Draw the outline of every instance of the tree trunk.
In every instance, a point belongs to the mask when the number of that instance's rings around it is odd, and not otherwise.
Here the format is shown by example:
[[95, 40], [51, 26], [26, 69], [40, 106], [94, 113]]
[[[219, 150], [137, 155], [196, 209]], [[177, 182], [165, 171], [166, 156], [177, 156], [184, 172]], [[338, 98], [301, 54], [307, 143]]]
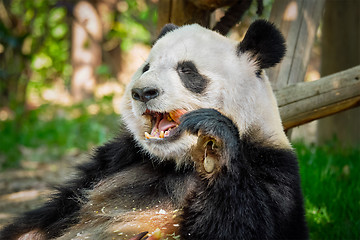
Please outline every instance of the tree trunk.
[[[360, 0], [347, 0], [345, 1], [326, 1], [322, 38], [322, 58], [321, 75], [325, 76], [360, 64]], [[360, 144], [360, 109], [356, 108], [319, 120], [318, 123], [318, 141], [320, 144], [332, 139], [335, 135], [343, 145], [355, 145]]]
[[237, 0], [191, 0], [193, 1], [185, 0], [160, 0], [158, 6], [158, 22], [157, 29], [159, 33], [161, 29], [166, 23], [171, 23], [175, 24], [179, 26], [187, 24], [197, 23], [205, 27], [209, 27], [211, 14], [215, 9], [235, 4]]
[[164, 25], [168, 23], [172, 23], [180, 26], [185, 24], [198, 23], [203, 26], [208, 27], [209, 25], [211, 11], [207, 10], [201, 9], [194, 5], [191, 1], [179, 0], [160, 0], [158, 7], [158, 34]]
[[72, 29], [72, 57], [73, 73], [71, 87], [72, 94], [75, 101], [79, 101], [87, 97], [92, 96], [96, 83], [96, 68], [101, 64], [102, 54], [101, 43], [103, 34], [101, 20], [95, 7], [87, 1], [80, 1], [75, 5], [73, 14], [74, 18]]
[[0, 32], [1, 36], [0, 65], [0, 108], [5, 107], [14, 110], [18, 107], [24, 107], [26, 102], [26, 89], [29, 81], [27, 60], [26, 56], [22, 53], [21, 48], [23, 44], [24, 38], [28, 33], [21, 21], [9, 11], [10, 6], [10, 2], [0, 0], [0, 20], [3, 26]]

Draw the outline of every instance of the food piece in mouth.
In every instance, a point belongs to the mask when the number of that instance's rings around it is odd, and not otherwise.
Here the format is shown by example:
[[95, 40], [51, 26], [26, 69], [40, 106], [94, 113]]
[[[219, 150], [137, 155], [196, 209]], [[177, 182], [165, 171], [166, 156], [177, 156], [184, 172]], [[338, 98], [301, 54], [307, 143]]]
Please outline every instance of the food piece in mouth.
[[148, 139], [160, 139], [165, 138], [171, 136], [172, 132], [180, 123], [180, 117], [187, 111], [182, 109], [177, 109], [179, 110], [175, 110], [168, 112], [163, 113], [150, 111], [148, 110], [143, 114], [146, 115], [150, 115], [152, 118], [152, 128], [151, 133], [145, 132], [145, 138]]

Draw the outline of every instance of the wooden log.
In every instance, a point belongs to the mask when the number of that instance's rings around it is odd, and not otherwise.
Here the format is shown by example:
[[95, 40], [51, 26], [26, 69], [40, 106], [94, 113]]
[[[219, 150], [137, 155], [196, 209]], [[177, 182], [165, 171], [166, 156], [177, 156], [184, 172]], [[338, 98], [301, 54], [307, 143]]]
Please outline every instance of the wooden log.
[[311, 121], [317, 119], [331, 115], [350, 108], [355, 107], [360, 105], [360, 65], [350, 69], [327, 76], [316, 81], [300, 83], [283, 88], [275, 92], [283, 124], [285, 130]]

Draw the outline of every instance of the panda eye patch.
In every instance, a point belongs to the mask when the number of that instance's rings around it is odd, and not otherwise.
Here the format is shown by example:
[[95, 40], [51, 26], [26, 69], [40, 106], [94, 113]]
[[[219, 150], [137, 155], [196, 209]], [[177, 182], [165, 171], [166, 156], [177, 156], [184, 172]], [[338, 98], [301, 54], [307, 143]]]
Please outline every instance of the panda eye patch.
[[182, 73], [186, 74], [190, 74], [197, 73], [197, 71], [196, 67], [193, 63], [189, 61], [184, 61], [186, 62], [183, 62], [179, 64], [178, 63], [178, 68], [176, 69]]
[[204, 76], [199, 73], [194, 63], [190, 61], [185, 61], [178, 63], [178, 64], [176, 69], [181, 80], [184, 86], [191, 91], [197, 93], [202, 93], [205, 89], [208, 83], [208, 79]]
[[150, 67], [150, 65], [148, 62], [143, 68], [142, 73], [144, 73], [148, 71]]

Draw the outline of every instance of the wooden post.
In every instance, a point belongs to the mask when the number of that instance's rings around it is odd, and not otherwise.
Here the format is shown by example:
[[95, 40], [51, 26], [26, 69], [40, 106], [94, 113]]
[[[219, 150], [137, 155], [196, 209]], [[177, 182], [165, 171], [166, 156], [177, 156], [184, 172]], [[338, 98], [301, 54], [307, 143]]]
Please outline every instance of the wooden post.
[[[287, 50], [286, 54], [282, 63], [267, 71], [270, 80], [274, 90], [280, 89], [290, 85], [305, 81], [304, 80], [305, 75], [317, 29], [322, 15], [325, 0], [275, 0], [273, 4], [271, 14], [269, 20], [279, 27], [286, 40]], [[291, 138], [292, 130], [287, 131], [287, 137]]]
[[316, 32], [322, 15], [325, 0], [275, 0], [272, 7], [271, 15], [269, 20], [279, 27], [286, 39], [287, 48], [287, 52], [284, 59], [281, 64], [267, 71], [269, 78], [272, 83], [274, 89], [279, 89], [289, 85], [304, 81], [306, 71], [310, 56], [311, 50], [315, 37]]
[[[321, 75], [325, 76], [351, 67], [360, 64], [360, 4], [359, 0], [347, 0], [345, 1], [327, 1], [323, 24], [322, 39], [322, 58]], [[360, 143], [360, 109], [356, 108], [330, 117], [319, 120], [318, 125], [318, 143], [324, 143], [336, 136], [340, 143], [347, 146], [351, 145], [358, 146]]]

